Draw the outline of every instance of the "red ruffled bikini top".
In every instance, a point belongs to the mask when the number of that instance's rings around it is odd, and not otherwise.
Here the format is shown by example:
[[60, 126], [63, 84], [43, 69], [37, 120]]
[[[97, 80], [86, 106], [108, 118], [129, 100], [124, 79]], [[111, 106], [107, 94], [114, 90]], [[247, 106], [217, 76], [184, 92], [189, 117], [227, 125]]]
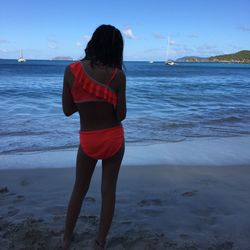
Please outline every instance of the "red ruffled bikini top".
[[72, 73], [74, 77], [74, 81], [71, 90], [74, 102], [77, 103], [92, 101], [105, 101], [115, 106], [117, 105], [117, 93], [113, 90], [111, 89], [109, 85], [110, 83], [114, 78], [117, 72], [117, 68], [115, 68], [113, 73], [108, 83], [104, 84], [100, 83], [89, 76], [85, 70], [81, 62], [76, 62], [74, 63], [73, 63], [69, 66]]

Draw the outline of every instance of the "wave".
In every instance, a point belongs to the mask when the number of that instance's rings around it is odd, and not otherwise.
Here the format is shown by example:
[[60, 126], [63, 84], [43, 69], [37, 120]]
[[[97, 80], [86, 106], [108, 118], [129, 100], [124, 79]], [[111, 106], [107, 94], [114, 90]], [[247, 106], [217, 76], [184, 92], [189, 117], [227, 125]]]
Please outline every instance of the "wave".
[[15, 136], [32, 136], [49, 134], [51, 132], [41, 131], [37, 132], [27, 131], [15, 131], [11, 132], [7, 131], [8, 132], [0, 131], [0, 136], [10, 136], [8, 137]]
[[[191, 138], [208, 137], [222, 137], [238, 135], [245, 135], [250, 133], [250, 115], [249, 68], [245, 69], [234, 68], [212, 67], [206, 64], [199, 68], [197, 64], [179, 65], [174, 68], [167, 67], [162, 63], [151, 64], [139, 62], [126, 63], [127, 69], [127, 103], [128, 109], [127, 118], [124, 122], [126, 134], [126, 142], [133, 144], [151, 144], [165, 142], [175, 142]], [[1, 141], [0, 150], [6, 154], [74, 148], [78, 143], [77, 131], [79, 127], [78, 114], [74, 115], [69, 119], [63, 116], [61, 105], [61, 93], [63, 73], [66, 63], [36, 61], [21, 65], [17, 63], [0, 67], [0, 135]]]
[[211, 119], [205, 123], [209, 124], [215, 124], [230, 123], [237, 123], [242, 121], [244, 119], [234, 116], [227, 116], [229, 117], [224, 117], [216, 119]]
[[77, 149], [78, 145], [76, 144], [71, 144], [73, 145], [57, 146], [51, 146], [38, 148], [30, 147], [24, 148], [20, 148], [14, 149], [4, 150], [0, 152], [2, 156], [3, 155], [17, 154], [24, 153], [28, 153], [45, 152], [51, 151], [64, 150]]

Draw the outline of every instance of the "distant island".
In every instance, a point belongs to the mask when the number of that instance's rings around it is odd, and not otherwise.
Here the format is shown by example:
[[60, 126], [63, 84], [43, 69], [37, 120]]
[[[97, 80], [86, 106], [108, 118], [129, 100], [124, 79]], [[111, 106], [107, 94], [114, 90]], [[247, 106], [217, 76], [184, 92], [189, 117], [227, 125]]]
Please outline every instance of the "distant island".
[[243, 50], [236, 53], [220, 55], [204, 58], [205, 57], [188, 56], [180, 58], [177, 59], [176, 62], [215, 62], [234, 63], [245, 63], [249, 64], [250, 62], [250, 50]]
[[186, 57], [182, 57], [175, 60], [177, 62], [209, 62], [209, 58], [202, 57], [190, 56], [184, 56]]
[[54, 60], [66, 60], [73, 61], [73, 58], [68, 56], [58, 56], [51, 59]]

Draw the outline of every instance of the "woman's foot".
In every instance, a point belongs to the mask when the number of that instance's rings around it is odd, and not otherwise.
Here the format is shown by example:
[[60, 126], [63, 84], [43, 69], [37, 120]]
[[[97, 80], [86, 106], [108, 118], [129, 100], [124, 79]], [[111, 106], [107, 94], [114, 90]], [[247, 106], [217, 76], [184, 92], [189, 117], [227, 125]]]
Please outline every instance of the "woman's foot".
[[69, 238], [65, 238], [64, 236], [63, 241], [63, 250], [69, 250], [70, 248], [71, 241], [73, 240], [73, 236]]
[[93, 249], [98, 250], [103, 250], [107, 249], [106, 246], [106, 242], [100, 242], [97, 240], [95, 240], [95, 248]]
[[64, 240], [63, 243], [63, 250], [69, 250], [70, 244], [70, 240]]

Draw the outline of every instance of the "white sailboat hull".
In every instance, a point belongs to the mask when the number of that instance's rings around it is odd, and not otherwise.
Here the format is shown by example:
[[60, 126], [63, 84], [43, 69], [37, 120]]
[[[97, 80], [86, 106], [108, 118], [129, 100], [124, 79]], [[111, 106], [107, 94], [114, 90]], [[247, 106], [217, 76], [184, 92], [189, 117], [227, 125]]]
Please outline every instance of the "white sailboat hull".
[[175, 63], [174, 61], [166, 61], [165, 64], [168, 65], [172, 66], [176, 64]]
[[17, 60], [19, 63], [26, 62], [26, 59], [24, 58], [20, 58]]

